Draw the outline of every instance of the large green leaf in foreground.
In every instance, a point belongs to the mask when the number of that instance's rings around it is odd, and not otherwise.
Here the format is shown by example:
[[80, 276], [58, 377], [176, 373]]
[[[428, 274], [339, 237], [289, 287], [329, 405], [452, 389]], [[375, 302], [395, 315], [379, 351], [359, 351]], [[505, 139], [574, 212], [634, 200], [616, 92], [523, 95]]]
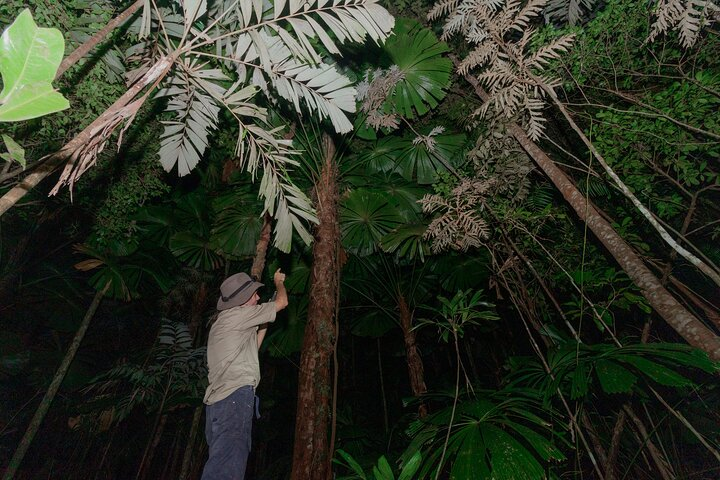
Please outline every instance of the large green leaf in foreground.
[[60, 111], [69, 107], [69, 102], [59, 92], [55, 91], [51, 84], [64, 53], [64, 40], [60, 31], [52, 28], [39, 28], [35, 23], [29, 10], [25, 9], [3, 33], [0, 39], [0, 71], [3, 81], [3, 89], [0, 93], [0, 121], [21, 121]]

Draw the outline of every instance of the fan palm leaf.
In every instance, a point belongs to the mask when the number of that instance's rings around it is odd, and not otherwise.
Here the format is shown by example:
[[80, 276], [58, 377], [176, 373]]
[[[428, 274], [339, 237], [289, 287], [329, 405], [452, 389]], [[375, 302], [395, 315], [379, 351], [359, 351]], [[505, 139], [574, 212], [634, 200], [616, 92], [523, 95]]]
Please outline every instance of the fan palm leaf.
[[452, 63], [449, 59], [443, 56], [449, 50], [446, 44], [437, 40], [433, 32], [413, 20], [403, 19], [397, 22], [391, 36], [385, 42], [384, 49], [403, 74], [402, 80], [398, 82], [392, 94], [387, 101], [389, 108], [407, 118], [423, 115], [436, 106], [446, 95], [445, 89], [449, 86]]
[[361, 256], [370, 254], [377, 250], [380, 240], [388, 233], [402, 222], [402, 218], [397, 210], [387, 198], [377, 193], [364, 189], [355, 189], [341, 202], [340, 219], [343, 245], [350, 251]]

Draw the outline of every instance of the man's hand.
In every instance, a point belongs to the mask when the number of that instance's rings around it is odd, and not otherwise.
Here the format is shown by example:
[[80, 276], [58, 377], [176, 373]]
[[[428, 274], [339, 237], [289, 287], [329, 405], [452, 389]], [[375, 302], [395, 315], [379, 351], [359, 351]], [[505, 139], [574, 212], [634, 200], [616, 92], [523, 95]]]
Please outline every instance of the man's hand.
[[287, 307], [288, 303], [288, 299], [286, 290], [284, 284], [285, 279], [286, 275], [282, 273], [280, 269], [277, 269], [275, 273], [273, 278], [276, 288], [276, 296], [275, 300], [276, 312], [277, 312]]

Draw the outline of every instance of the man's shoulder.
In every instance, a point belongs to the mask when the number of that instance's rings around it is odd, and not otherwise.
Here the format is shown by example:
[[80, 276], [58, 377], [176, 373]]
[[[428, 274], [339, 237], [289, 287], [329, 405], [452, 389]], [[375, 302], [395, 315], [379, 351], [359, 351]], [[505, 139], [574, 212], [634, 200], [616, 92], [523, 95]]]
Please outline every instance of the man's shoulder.
[[245, 318], [250, 318], [268, 313], [270, 311], [274, 311], [274, 302], [268, 302], [250, 306], [237, 306], [220, 312], [218, 316], [218, 321], [224, 321], [235, 320]]

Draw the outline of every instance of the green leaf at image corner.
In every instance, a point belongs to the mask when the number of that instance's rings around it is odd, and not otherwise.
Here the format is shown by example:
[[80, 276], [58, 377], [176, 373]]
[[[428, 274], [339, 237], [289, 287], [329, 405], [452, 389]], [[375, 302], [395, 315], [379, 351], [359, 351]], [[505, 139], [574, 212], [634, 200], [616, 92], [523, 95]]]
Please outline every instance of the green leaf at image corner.
[[0, 121], [21, 121], [60, 111], [69, 107], [69, 102], [58, 92], [54, 90], [51, 83], [62, 60], [64, 52], [64, 40], [61, 32], [53, 28], [39, 28], [35, 23], [29, 9], [25, 9], [3, 33], [0, 39], [0, 71], [3, 81], [3, 88], [0, 94]]
[[0, 153], [0, 158], [12, 163], [14, 161], [21, 165], [24, 170], [26, 166], [25, 150], [10, 137], [4, 134], [3, 133], [2, 138], [7, 149], [7, 153]]

